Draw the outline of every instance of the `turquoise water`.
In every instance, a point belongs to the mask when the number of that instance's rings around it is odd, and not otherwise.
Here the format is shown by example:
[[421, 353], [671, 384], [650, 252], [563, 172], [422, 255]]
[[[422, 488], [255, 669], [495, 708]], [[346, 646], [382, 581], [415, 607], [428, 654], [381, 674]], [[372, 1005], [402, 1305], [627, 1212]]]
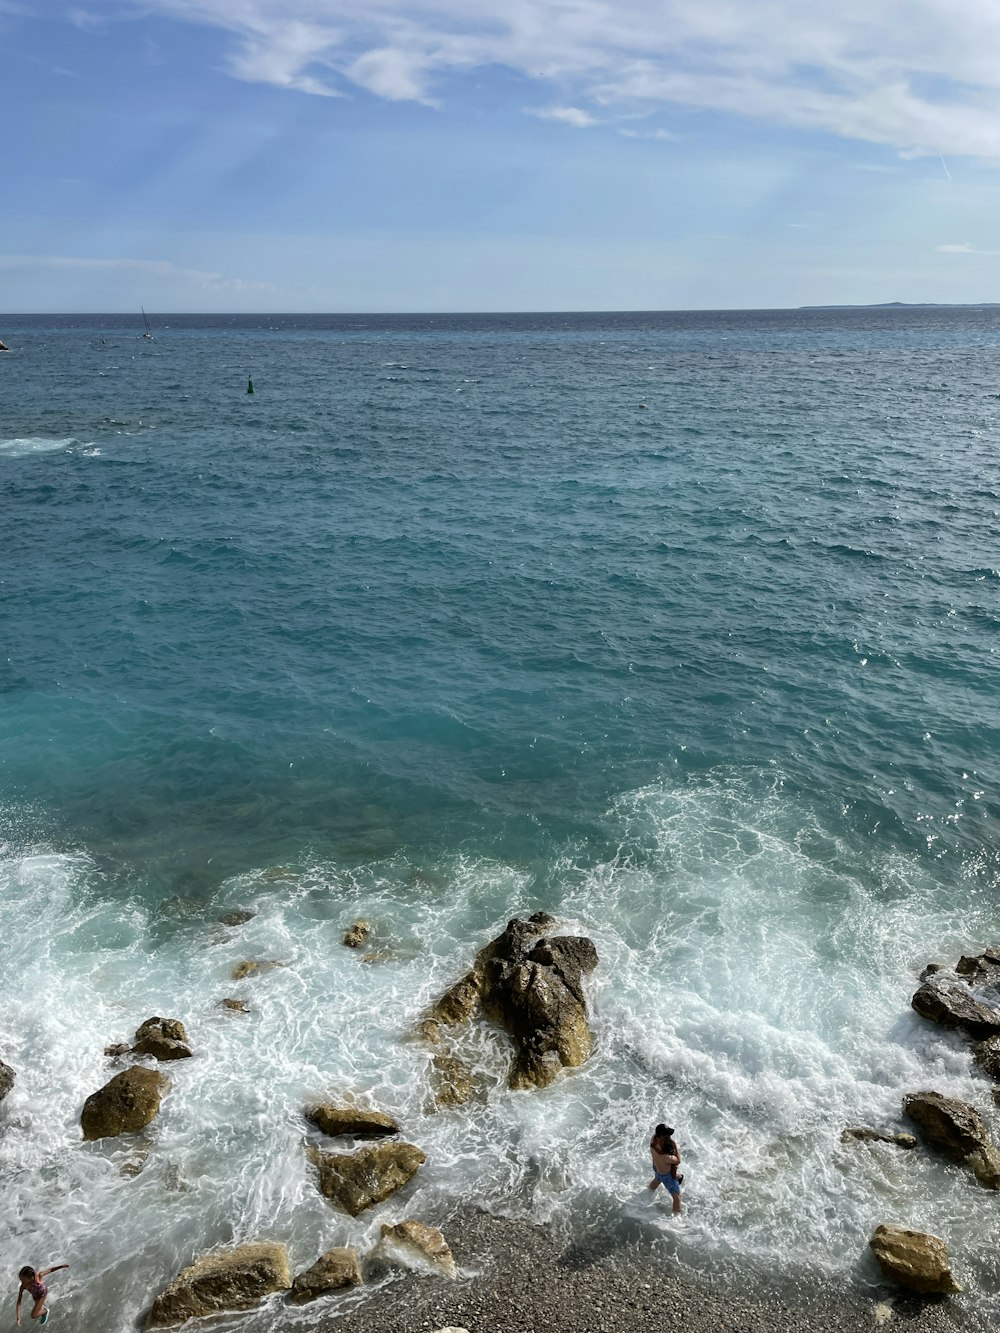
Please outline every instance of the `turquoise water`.
[[[0, 1140], [0, 1227], [17, 1249], [73, 1263], [64, 1308], [124, 1330], [150, 1290], [210, 1243], [274, 1235], [303, 1267], [331, 1243], [366, 1243], [393, 1205], [351, 1223], [317, 1199], [300, 1148], [304, 1097], [353, 1090], [398, 1111], [431, 1158], [403, 1215], [438, 1216], [463, 1195], [567, 1229], [619, 1219], [623, 1229], [663, 1230], [684, 1264], [719, 1277], [812, 1270], [870, 1287], [863, 1245], [878, 1220], [924, 1225], [948, 1238], [977, 1309], [997, 1283], [998, 1202], [950, 1167], [838, 1146], [844, 1123], [895, 1123], [903, 1091], [934, 1085], [998, 1114], [958, 1040], [921, 1024], [907, 1005], [922, 963], [998, 939], [998, 756], [1000, 311], [896, 310], [667, 315], [337, 318], [163, 317], [150, 344], [123, 318], [8, 318], [0, 367], [0, 688], [0, 1052], [21, 1072]], [[503, 1092], [501, 1047], [489, 1032], [466, 1038], [490, 1093], [466, 1112], [427, 1113], [425, 1052], [402, 1040], [409, 1023], [511, 914], [541, 907], [594, 936], [602, 957], [593, 995], [598, 1048], [591, 1065], [542, 1095]], [[78, 1143], [79, 1104], [109, 1073], [101, 1051], [155, 1011], [185, 1018], [200, 1057], [177, 1071], [142, 1174], [122, 1181], [123, 1149]], [[677, 1124], [689, 1170], [690, 1210], [679, 1230], [639, 1198], [649, 1126], [662, 1117]], [[355, 915], [370, 916], [390, 959], [364, 967], [338, 940]], [[279, 958], [290, 966], [234, 989], [227, 970], [243, 957]], [[226, 992], [251, 1000], [251, 1020], [223, 1020], [212, 1006]], [[259, 912], [243, 932], [226, 932], [214, 919], [234, 904]], [[325, 1315], [314, 1307], [291, 1320], [308, 1329]], [[139, 1255], [119, 1252], [139, 1227]]]

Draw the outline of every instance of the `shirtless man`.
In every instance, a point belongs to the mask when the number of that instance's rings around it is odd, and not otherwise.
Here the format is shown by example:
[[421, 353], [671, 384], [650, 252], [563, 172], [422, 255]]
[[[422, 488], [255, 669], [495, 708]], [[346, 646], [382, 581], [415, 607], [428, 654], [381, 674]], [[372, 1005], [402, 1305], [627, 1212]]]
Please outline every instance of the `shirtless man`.
[[654, 1176], [647, 1187], [654, 1192], [662, 1182], [672, 1197], [672, 1212], [678, 1215], [682, 1210], [682, 1201], [680, 1187], [684, 1177], [678, 1174], [676, 1169], [681, 1160], [679, 1150], [672, 1136], [674, 1130], [661, 1123], [656, 1126], [650, 1145]]

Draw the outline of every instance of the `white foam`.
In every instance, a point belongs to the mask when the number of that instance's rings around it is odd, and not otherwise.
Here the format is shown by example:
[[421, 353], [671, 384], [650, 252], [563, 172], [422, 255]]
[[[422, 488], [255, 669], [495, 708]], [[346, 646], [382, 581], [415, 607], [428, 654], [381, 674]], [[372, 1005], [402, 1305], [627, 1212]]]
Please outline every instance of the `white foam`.
[[76, 442], [74, 438], [16, 437], [17, 438], [0, 439], [0, 456], [12, 458], [25, 457], [37, 454], [68, 451]]
[[[988, 927], [989, 913], [902, 857], [864, 874], [844, 847], [785, 802], [779, 784], [764, 792], [726, 779], [692, 788], [657, 787], [623, 796], [607, 816], [622, 832], [619, 853], [603, 866], [563, 864], [548, 873], [564, 886], [558, 901], [538, 902], [527, 869], [457, 857], [422, 879], [403, 861], [352, 871], [321, 864], [280, 877], [266, 870], [226, 885], [215, 904], [176, 921], [111, 895], [87, 858], [42, 851], [10, 857], [0, 868], [0, 1053], [19, 1071], [0, 1141], [0, 1249], [22, 1262], [71, 1262], [74, 1269], [53, 1295], [74, 1311], [75, 1325], [126, 1333], [154, 1290], [199, 1252], [223, 1241], [274, 1238], [288, 1243], [297, 1269], [334, 1243], [372, 1247], [382, 1221], [414, 1216], [434, 1224], [458, 1198], [549, 1223], [569, 1238], [588, 1218], [672, 1228], [664, 1202], [638, 1194], [648, 1175], [646, 1141], [656, 1120], [674, 1123], [682, 1146], [689, 1210], [675, 1236], [678, 1256], [695, 1269], [732, 1274], [734, 1254], [762, 1269], [855, 1279], [869, 1233], [880, 1220], [925, 1227], [947, 1238], [971, 1302], [990, 1305], [1000, 1227], [1000, 1199], [928, 1154], [839, 1143], [845, 1124], [899, 1125], [902, 1093], [929, 1085], [989, 1108], [985, 1085], [972, 1078], [965, 1044], [911, 1014], [914, 969], [929, 957], [955, 955]], [[565, 929], [590, 933], [602, 959], [592, 987], [597, 1048], [591, 1062], [543, 1093], [505, 1090], [506, 1041], [490, 1028], [470, 1028], [456, 1038], [487, 1091], [485, 1103], [433, 1114], [428, 1095], [429, 1050], [405, 1039], [412, 1022], [510, 916], [544, 907], [562, 914]], [[429, 1160], [403, 1198], [350, 1220], [320, 1198], [303, 1151], [305, 1102], [350, 1091], [397, 1115]], [[174, 1087], [149, 1135], [153, 1153], [135, 1180], [119, 1175], [132, 1147], [80, 1142], [82, 1100], [114, 1072], [101, 1051], [155, 1012], [185, 1020], [197, 1058], [166, 1067]], [[360, 914], [375, 922], [374, 948], [392, 948], [391, 960], [370, 965], [340, 943], [345, 925]], [[288, 965], [240, 983], [229, 977], [242, 958], [276, 959]], [[236, 931], [215, 924], [217, 912], [247, 903], [258, 915]], [[339, 1305], [280, 1315], [295, 1328], [316, 1327]], [[216, 1008], [222, 995], [244, 996], [254, 1011], [245, 1017]], [[240, 1328], [266, 1330], [277, 1316], [270, 1310], [244, 1318]]]

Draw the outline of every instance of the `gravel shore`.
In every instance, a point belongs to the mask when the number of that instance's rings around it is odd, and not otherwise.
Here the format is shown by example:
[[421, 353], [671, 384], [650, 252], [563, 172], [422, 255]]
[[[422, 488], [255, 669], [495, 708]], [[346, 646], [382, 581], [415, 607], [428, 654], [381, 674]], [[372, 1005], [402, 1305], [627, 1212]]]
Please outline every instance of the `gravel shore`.
[[442, 1227], [464, 1276], [454, 1282], [409, 1274], [364, 1297], [327, 1330], [349, 1328], [351, 1333], [425, 1333], [451, 1326], [477, 1333], [656, 1333], [677, 1329], [690, 1333], [852, 1333], [881, 1326], [906, 1328], [906, 1333], [956, 1333], [963, 1325], [947, 1301], [887, 1295], [879, 1302], [847, 1290], [822, 1290], [805, 1283], [795, 1307], [743, 1299], [681, 1276], [648, 1245], [608, 1246], [595, 1237], [567, 1246], [554, 1240], [544, 1228], [462, 1209]]

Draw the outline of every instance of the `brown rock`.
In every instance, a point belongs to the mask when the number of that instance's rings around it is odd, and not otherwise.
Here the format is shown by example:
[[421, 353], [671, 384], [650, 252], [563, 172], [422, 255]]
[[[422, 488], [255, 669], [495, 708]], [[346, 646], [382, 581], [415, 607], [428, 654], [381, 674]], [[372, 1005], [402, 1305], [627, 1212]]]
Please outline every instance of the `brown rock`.
[[400, 1129], [398, 1122], [388, 1114], [358, 1106], [324, 1103], [308, 1107], [304, 1113], [306, 1118], [326, 1135], [333, 1137], [347, 1135], [363, 1138], [378, 1138], [398, 1133]]
[[964, 1165], [971, 1169], [985, 1188], [1000, 1189], [1000, 1157], [978, 1112], [970, 1105], [932, 1091], [925, 1091], [905, 1096], [903, 1103], [904, 1112], [918, 1124], [928, 1145], [951, 1161]]
[[478, 1008], [481, 997], [482, 974], [474, 970], [464, 976], [444, 993], [430, 1011], [431, 1021], [448, 1026], [452, 1026], [470, 1019]]
[[890, 1225], [879, 1225], [869, 1243], [885, 1276], [908, 1289], [924, 1294], [957, 1292], [961, 1290], [951, 1273], [947, 1247], [941, 1239], [935, 1236]]
[[472, 1072], [468, 1065], [458, 1057], [440, 1051], [433, 1056], [431, 1082], [435, 1106], [439, 1108], [446, 1108], [466, 1104], [473, 1094], [475, 1086]]
[[240, 980], [285, 966], [285, 964], [277, 960], [245, 960], [236, 966], [231, 973], [232, 980]]
[[845, 1142], [854, 1140], [868, 1142], [882, 1142], [906, 1149], [915, 1149], [918, 1141], [914, 1135], [902, 1132], [898, 1133], [890, 1133], [878, 1131], [867, 1127], [849, 1127], [844, 1129], [841, 1135], [841, 1141]]
[[426, 1159], [425, 1154], [413, 1145], [400, 1142], [391, 1142], [365, 1147], [353, 1153], [339, 1154], [324, 1152], [314, 1148], [309, 1149], [309, 1156], [319, 1169], [319, 1187], [324, 1196], [340, 1205], [352, 1216], [357, 1216], [368, 1207], [387, 1198], [410, 1180]]
[[183, 1270], [155, 1300], [146, 1322], [148, 1328], [162, 1327], [228, 1311], [252, 1309], [267, 1295], [291, 1288], [291, 1275], [285, 1246], [276, 1243], [264, 1242], [242, 1245], [230, 1250], [208, 1254]]
[[366, 942], [371, 932], [371, 924], [366, 920], [358, 918], [348, 929], [344, 936], [343, 943], [349, 948], [359, 948]]
[[381, 1239], [376, 1252], [384, 1258], [401, 1263], [407, 1267], [430, 1272], [453, 1280], [459, 1275], [453, 1255], [441, 1231], [414, 1220], [410, 1219], [395, 1225], [383, 1224], [381, 1228]]
[[218, 919], [221, 924], [230, 927], [237, 927], [247, 923], [255, 917], [256, 912], [248, 909], [240, 909], [221, 915]]
[[295, 1276], [289, 1296], [291, 1303], [304, 1304], [331, 1292], [360, 1285], [363, 1279], [357, 1250], [347, 1247], [335, 1247], [327, 1251], [308, 1269]]
[[1000, 1036], [994, 1036], [980, 1043], [974, 1049], [974, 1062], [988, 1076], [1000, 1082]]
[[119, 1073], [100, 1089], [87, 1098], [81, 1114], [81, 1122], [85, 1141], [139, 1131], [152, 1121], [160, 1109], [161, 1097], [170, 1087], [170, 1080], [158, 1071], [139, 1066], [134, 1066]]
[[104, 1047], [104, 1055], [108, 1057], [115, 1058], [132, 1053], [132, 1047], [127, 1043], [114, 1043]]
[[957, 974], [967, 979], [970, 985], [994, 984], [1000, 977], [1000, 946], [992, 946], [979, 955], [961, 957], [956, 965], [955, 970]]
[[424, 1041], [431, 1045], [440, 1046], [444, 1043], [441, 1023], [435, 1018], [423, 1018], [416, 1023], [409, 1034], [413, 1040]]
[[15, 1071], [0, 1059], [0, 1102], [4, 1099], [10, 1091], [15, 1081], [16, 1077]]
[[162, 1061], [190, 1058], [193, 1054], [187, 1042], [187, 1034], [182, 1021], [154, 1016], [144, 1021], [136, 1031], [132, 1053], [142, 1055], [149, 1055]]
[[1000, 1034], [1000, 1010], [991, 1008], [978, 1000], [959, 982], [933, 978], [919, 987], [912, 999], [912, 1007], [925, 1018], [949, 1026], [960, 1028], [972, 1036], [981, 1039]]
[[223, 1008], [229, 1011], [246, 1014], [250, 1012], [250, 1008], [248, 1002], [242, 999], [225, 997], [218, 1002], [219, 1007]]

